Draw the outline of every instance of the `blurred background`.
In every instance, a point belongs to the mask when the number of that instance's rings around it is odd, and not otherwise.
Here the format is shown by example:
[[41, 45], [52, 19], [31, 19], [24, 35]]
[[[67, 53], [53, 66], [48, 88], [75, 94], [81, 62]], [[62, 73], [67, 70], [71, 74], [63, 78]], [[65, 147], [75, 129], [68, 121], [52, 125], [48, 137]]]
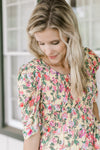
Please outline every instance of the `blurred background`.
[[[4, 71], [4, 79], [2, 83], [4, 88], [3, 92], [4, 94], [3, 99], [0, 100], [3, 108], [2, 107], [1, 124], [0, 145], [0, 149], [5, 150], [22, 150], [23, 148], [23, 138], [21, 132], [22, 127], [20, 110], [18, 106], [18, 102], [17, 97], [18, 99], [17, 82], [17, 74], [20, 66], [25, 63], [33, 59], [34, 55], [33, 57], [28, 51], [27, 40], [26, 28], [29, 17], [37, 2], [37, 0], [1, 0], [2, 8], [2, 22], [3, 28], [2, 33], [3, 37], [2, 38], [3, 44], [2, 42], [3, 47], [2, 51], [3, 57], [3, 65], [2, 67]], [[92, 49], [96, 53], [100, 56], [100, 0], [66, 0], [72, 7], [78, 19], [80, 32], [81, 34], [83, 45], [84, 47], [88, 47]], [[100, 110], [100, 103], [98, 102], [99, 112]]]

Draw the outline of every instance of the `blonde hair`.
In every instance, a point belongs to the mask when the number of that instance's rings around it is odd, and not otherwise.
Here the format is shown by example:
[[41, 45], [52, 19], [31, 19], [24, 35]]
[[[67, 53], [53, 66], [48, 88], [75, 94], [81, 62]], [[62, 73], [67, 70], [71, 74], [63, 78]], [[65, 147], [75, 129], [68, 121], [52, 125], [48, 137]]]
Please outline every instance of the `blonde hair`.
[[[29, 20], [27, 28], [27, 32], [29, 37], [29, 47], [31, 52], [38, 58], [40, 58], [44, 56], [43, 52], [40, 49], [36, 40], [35, 41], [34, 33], [42, 31], [46, 29], [46, 28], [50, 28], [57, 29], [62, 40], [66, 45], [67, 47], [67, 52], [66, 59], [67, 59], [70, 66], [71, 80], [71, 87], [72, 95], [77, 98], [77, 97], [82, 95], [83, 89], [86, 93], [87, 92], [86, 88], [87, 78], [88, 78], [85, 70], [84, 61], [84, 49], [83, 49], [80, 35], [78, 25], [77, 19], [71, 7], [71, 6], [68, 5], [65, 0], [41, 0], [36, 6], [32, 13], [32, 14]], [[63, 39], [63, 35], [64, 35], [69, 39], [68, 43]]]

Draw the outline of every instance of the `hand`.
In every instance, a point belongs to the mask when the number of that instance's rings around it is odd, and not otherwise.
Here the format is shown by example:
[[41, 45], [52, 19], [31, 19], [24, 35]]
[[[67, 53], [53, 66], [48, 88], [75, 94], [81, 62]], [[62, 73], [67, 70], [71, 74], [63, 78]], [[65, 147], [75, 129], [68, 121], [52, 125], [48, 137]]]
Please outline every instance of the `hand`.
[[93, 102], [93, 113], [98, 121], [100, 121], [100, 119], [98, 107], [96, 102]]

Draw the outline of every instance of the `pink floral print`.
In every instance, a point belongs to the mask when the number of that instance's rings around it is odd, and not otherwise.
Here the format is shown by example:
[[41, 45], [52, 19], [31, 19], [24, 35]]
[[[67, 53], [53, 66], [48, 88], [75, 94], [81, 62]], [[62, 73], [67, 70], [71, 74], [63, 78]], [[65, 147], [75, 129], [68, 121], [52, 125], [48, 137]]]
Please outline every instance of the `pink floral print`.
[[26, 139], [33, 135], [40, 129], [40, 133], [41, 137], [39, 150], [93, 150], [94, 146], [96, 150], [100, 150], [100, 122], [96, 120], [92, 110], [93, 108], [93, 103], [96, 99], [98, 93], [96, 81], [96, 72], [99, 67], [100, 63], [100, 58], [91, 50], [87, 48], [84, 48], [85, 56], [85, 63], [87, 74], [90, 76], [87, 88], [88, 92], [87, 95], [83, 90], [83, 95], [77, 99], [73, 99], [70, 86], [71, 84], [70, 79], [71, 77], [70, 72], [67, 76], [56, 71], [49, 66], [41, 59], [35, 59], [22, 66], [19, 70], [18, 77], [18, 89], [19, 93], [18, 102], [21, 109], [23, 128], [23, 135], [25, 139]]

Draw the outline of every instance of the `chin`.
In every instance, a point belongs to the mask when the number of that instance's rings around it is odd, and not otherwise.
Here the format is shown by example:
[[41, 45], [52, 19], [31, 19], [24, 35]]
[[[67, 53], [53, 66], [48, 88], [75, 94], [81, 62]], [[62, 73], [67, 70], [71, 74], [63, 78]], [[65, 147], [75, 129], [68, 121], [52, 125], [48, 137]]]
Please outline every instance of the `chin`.
[[55, 59], [53, 60], [49, 60], [51, 64], [52, 65], [56, 65], [60, 64], [60, 61]]

